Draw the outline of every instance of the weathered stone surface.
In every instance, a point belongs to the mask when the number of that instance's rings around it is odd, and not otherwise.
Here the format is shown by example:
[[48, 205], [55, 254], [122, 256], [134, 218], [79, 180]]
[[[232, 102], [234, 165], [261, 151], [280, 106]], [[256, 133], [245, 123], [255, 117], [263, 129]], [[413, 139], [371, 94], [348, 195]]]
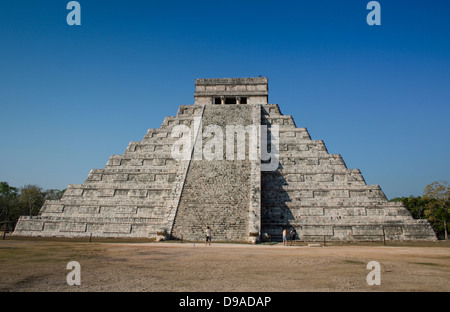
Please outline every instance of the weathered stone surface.
[[[246, 104], [268, 104], [268, 79], [265, 77], [259, 77], [257, 78], [233, 78], [211, 79], [196, 79], [195, 84], [195, 91], [194, 96], [196, 105], [212, 105], [216, 104], [214, 99], [218, 98], [219, 102], [218, 104], [228, 104], [225, 100], [232, 99], [234, 104], [238, 103], [241, 99], [245, 98]], [[222, 96], [223, 101], [219, 101]]]
[[[249, 232], [260, 231], [259, 224], [255, 224], [255, 218], [259, 220], [259, 204], [252, 208], [252, 203], [258, 200], [260, 186], [258, 177], [260, 173], [259, 169], [255, 172], [246, 152], [246, 160], [230, 160], [224, 155], [223, 160], [192, 160], [186, 178], [172, 233], [173, 237], [191, 240], [204, 239], [207, 226], [211, 228], [215, 240], [248, 240]], [[254, 123], [253, 115], [260, 112], [259, 106], [252, 105], [230, 106], [205, 106], [202, 122], [203, 130], [210, 125], [218, 125], [225, 134], [227, 125], [250, 125]], [[252, 225], [248, 228], [250, 219]]]
[[[46, 201], [37, 217], [20, 217], [13, 235], [39, 236], [96, 237], [151, 237], [160, 239], [179, 238], [204, 241], [206, 226], [211, 226], [214, 240], [240, 241], [244, 240], [256, 242], [260, 235], [267, 233], [275, 240], [280, 240], [283, 227], [295, 227], [301, 240], [309, 241], [402, 240], [435, 240], [436, 236], [426, 220], [415, 220], [401, 203], [389, 203], [379, 185], [366, 185], [360, 170], [348, 168], [339, 154], [329, 154], [323, 140], [312, 140], [306, 128], [297, 127], [292, 116], [282, 114], [277, 104], [267, 104], [268, 92], [267, 78], [196, 79], [195, 104], [180, 106], [176, 116], [165, 117], [159, 129], [149, 129], [141, 141], [131, 141], [122, 155], [111, 155], [104, 169], [92, 169], [82, 185], [69, 185], [62, 199]], [[172, 131], [176, 125], [185, 125], [193, 132], [212, 126], [220, 127], [225, 137], [227, 125], [279, 127], [278, 150], [279, 166], [273, 171], [262, 171], [260, 157], [249, 159], [249, 142], [245, 141], [245, 159], [237, 160], [237, 148], [228, 155], [225, 145], [216, 152], [223, 155], [222, 159], [196, 158], [200, 149], [194, 147], [211, 148], [208, 142], [209, 137], [198, 136], [192, 139], [193, 144], [188, 151], [193, 158], [182, 160], [172, 159], [171, 148], [182, 135], [172, 136]], [[257, 142], [258, 151], [263, 147]], [[235, 143], [239, 137], [232, 137]], [[226, 101], [236, 101], [232, 105]]]

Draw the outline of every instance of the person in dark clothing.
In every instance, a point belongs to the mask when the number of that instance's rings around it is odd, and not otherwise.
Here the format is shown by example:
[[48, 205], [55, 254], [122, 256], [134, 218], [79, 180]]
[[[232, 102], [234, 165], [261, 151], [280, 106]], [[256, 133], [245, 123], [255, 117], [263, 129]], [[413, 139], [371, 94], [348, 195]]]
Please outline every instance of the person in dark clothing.
[[296, 231], [294, 227], [293, 226], [290, 232], [291, 241], [291, 245], [294, 245], [295, 240], [296, 236]]

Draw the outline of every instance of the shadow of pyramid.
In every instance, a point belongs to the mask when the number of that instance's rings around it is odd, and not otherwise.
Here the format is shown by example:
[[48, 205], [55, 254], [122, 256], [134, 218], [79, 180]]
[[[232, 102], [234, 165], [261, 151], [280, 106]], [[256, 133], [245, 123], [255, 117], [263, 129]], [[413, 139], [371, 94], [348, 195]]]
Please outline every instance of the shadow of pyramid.
[[[292, 201], [288, 193], [285, 189], [289, 184], [280, 171], [284, 168], [279, 159], [279, 163], [277, 169], [273, 171], [261, 171], [261, 234], [263, 239], [269, 235], [272, 241], [282, 241], [282, 235], [283, 229], [287, 228], [289, 233], [292, 226], [289, 221], [295, 219], [287, 203]], [[268, 112], [262, 107], [261, 120], [262, 125], [267, 125], [267, 152], [270, 154], [279, 154], [279, 151], [273, 149], [277, 146], [272, 140], [280, 139], [271, 136], [271, 125], [267, 118]], [[272, 161], [272, 159], [267, 161], [267, 162]]]

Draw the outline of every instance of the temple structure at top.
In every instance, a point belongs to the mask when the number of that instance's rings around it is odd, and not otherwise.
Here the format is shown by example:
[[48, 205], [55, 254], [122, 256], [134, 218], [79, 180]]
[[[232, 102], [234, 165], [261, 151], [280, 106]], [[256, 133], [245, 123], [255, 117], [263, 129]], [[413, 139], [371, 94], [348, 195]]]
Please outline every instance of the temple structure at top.
[[259, 77], [257, 78], [226, 78], [196, 79], [195, 82], [195, 91], [194, 95], [195, 99], [195, 105], [207, 105], [212, 104], [216, 105], [227, 104], [268, 104], [268, 77]]

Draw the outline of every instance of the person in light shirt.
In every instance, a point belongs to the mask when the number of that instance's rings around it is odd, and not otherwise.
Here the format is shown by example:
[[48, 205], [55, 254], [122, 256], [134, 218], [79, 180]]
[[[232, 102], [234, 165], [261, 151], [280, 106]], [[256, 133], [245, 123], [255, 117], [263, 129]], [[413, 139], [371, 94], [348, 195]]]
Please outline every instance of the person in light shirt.
[[208, 243], [208, 241], [210, 246], [211, 244], [211, 230], [209, 226], [208, 226], [206, 230], [206, 238], [205, 245], [209, 244]]

